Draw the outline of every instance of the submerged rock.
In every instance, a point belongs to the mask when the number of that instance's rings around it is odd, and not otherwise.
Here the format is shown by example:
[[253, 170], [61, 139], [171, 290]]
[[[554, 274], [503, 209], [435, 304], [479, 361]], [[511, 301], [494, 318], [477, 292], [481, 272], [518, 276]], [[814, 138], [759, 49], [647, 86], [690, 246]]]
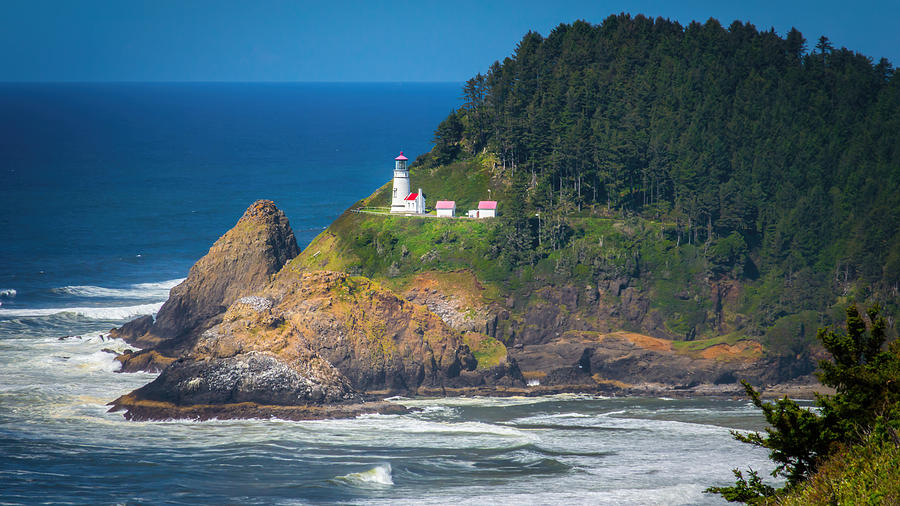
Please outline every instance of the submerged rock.
[[136, 351], [127, 350], [115, 358], [123, 365], [118, 372], [130, 373], [137, 372], [146, 372], [157, 373], [161, 371], [175, 360], [174, 358], [165, 356], [152, 349]]

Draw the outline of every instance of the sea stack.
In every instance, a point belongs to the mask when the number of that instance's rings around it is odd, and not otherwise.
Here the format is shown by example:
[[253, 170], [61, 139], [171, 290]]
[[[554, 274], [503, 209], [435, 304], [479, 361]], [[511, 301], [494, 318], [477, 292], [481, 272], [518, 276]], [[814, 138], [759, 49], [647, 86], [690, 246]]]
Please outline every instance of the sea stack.
[[190, 270], [186, 279], [171, 290], [169, 298], [160, 309], [155, 319], [147, 315], [110, 332], [112, 336], [121, 338], [131, 344], [145, 348], [151, 347], [164, 356], [174, 356], [189, 348], [202, 332], [220, 322], [226, 308], [241, 295], [261, 288], [269, 282], [272, 275], [280, 270], [285, 263], [300, 253], [294, 234], [284, 213], [271, 200], [258, 200], [249, 207], [234, 227], [215, 242], [207, 253]]

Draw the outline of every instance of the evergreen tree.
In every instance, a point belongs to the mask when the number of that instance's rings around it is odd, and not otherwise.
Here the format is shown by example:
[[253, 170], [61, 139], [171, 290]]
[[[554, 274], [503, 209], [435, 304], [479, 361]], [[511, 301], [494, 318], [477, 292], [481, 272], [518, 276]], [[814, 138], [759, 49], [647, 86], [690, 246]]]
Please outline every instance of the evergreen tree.
[[460, 151], [460, 142], [462, 138], [463, 128], [462, 124], [457, 113], [453, 112], [439, 124], [434, 137], [434, 147], [432, 151], [434, 160], [439, 164], [445, 164], [454, 160], [458, 155]]
[[[836, 389], [835, 395], [818, 395], [815, 403], [821, 413], [800, 406], [788, 397], [772, 402], [765, 402], [749, 383], [742, 382], [750, 399], [762, 412], [770, 426], [765, 430], [765, 434], [732, 432], [736, 440], [770, 449], [770, 457], [777, 465], [772, 475], [786, 477], [788, 490], [815, 473], [819, 463], [836, 450], [836, 443], [847, 444], [859, 443], [872, 432], [896, 435], [895, 429], [900, 427], [900, 341], [895, 341], [884, 350], [886, 321], [878, 305], [868, 309], [869, 329], [854, 304], [846, 308], [846, 332], [825, 328], [819, 330], [817, 337], [833, 359], [820, 361], [819, 378], [822, 384]], [[722, 494], [727, 500], [747, 502], [775, 493], [774, 489], [761, 487], [757, 476], [751, 470], [750, 481], [745, 480], [739, 471], [735, 470], [736, 485], [728, 487], [712, 487], [706, 491]]]

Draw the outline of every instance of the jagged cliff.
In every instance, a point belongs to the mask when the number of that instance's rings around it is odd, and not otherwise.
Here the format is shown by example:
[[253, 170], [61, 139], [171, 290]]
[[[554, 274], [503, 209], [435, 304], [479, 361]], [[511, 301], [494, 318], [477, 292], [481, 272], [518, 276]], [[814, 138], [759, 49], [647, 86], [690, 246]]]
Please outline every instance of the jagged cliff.
[[[336, 272], [314, 272], [286, 267], [271, 275], [297, 246], [284, 215], [267, 200], [252, 205], [234, 228], [225, 234], [191, 270], [187, 280], [174, 289], [155, 322], [142, 318], [113, 331], [113, 335], [149, 348], [120, 357], [127, 370], [161, 368], [161, 375], [149, 384], [113, 402], [114, 409], [124, 409], [129, 419], [273, 416], [296, 418], [343, 415], [399, 409], [391, 404], [364, 402], [377, 395], [488, 391], [492, 388], [524, 388], [524, 379], [503, 345], [486, 335], [456, 331], [426, 307], [403, 299], [369, 279]], [[486, 347], [501, 351], [499, 357], [487, 355], [480, 362], [476, 355]]]

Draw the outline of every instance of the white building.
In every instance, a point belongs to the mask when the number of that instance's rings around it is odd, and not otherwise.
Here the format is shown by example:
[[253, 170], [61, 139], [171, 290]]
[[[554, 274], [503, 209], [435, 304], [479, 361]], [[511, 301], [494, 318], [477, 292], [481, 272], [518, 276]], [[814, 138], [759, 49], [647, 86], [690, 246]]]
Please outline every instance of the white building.
[[409, 169], [407, 164], [408, 160], [401, 151], [400, 155], [395, 160], [391, 209], [391, 213], [406, 213], [423, 214], [426, 212], [425, 201], [425, 196], [420, 187], [417, 193], [410, 193]]
[[491, 218], [496, 217], [497, 201], [480, 201], [478, 206], [477, 215], [478, 218]]
[[410, 193], [404, 200], [406, 213], [425, 214], [425, 196], [420, 187], [416, 193]]
[[456, 206], [455, 201], [448, 201], [442, 200], [436, 202], [435, 207], [438, 217], [455, 217]]

